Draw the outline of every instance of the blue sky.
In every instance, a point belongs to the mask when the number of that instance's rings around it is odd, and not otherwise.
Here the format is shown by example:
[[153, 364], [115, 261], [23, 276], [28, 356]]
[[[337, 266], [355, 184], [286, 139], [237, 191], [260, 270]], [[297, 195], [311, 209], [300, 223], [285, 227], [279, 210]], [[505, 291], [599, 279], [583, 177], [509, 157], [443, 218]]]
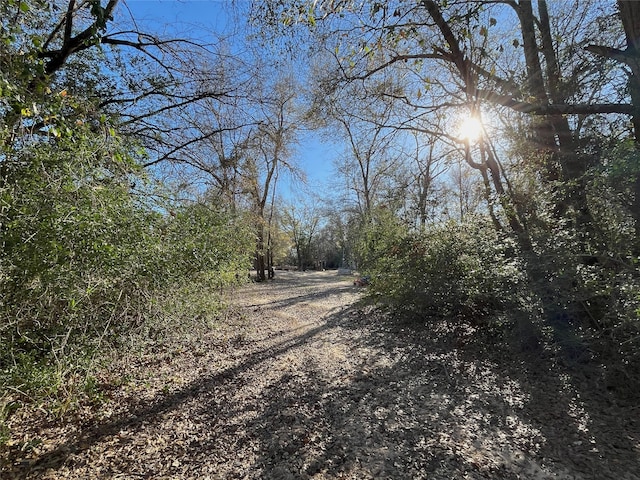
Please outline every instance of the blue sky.
[[[233, 23], [232, 6], [231, 1], [217, 0], [123, 0], [120, 10], [120, 14], [128, 16], [128, 10], [140, 28], [168, 34], [193, 35], [200, 38], [208, 32], [223, 34], [231, 34], [239, 26]], [[305, 132], [300, 137], [300, 142], [296, 149], [295, 163], [299, 165], [305, 173], [310, 187], [317, 193], [321, 193], [338, 181], [335, 177], [333, 161], [340, 153], [340, 147], [323, 140], [314, 132]], [[278, 191], [285, 196], [295, 195], [294, 191], [299, 189], [291, 186], [286, 176], [281, 179]]]

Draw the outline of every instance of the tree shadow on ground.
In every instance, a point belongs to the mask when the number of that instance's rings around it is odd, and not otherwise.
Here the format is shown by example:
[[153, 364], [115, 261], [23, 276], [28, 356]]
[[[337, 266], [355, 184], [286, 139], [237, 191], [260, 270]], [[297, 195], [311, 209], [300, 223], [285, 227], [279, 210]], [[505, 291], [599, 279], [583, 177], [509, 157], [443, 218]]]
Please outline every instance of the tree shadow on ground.
[[5, 467], [1, 472], [9, 478], [20, 478], [34, 472], [45, 470], [49, 471], [58, 469], [73, 456], [88, 450], [94, 445], [106, 438], [116, 435], [123, 431], [134, 431], [153, 424], [163, 415], [181, 408], [186, 404], [195, 401], [201, 402], [208, 407], [216, 407], [205, 402], [207, 394], [231, 384], [244, 372], [250, 370], [266, 360], [276, 357], [296, 348], [329, 327], [325, 323], [315, 328], [310, 330], [301, 335], [283, 341], [270, 348], [258, 351], [246, 357], [241, 363], [208, 376], [204, 376], [180, 389], [170, 394], [158, 396], [154, 401], [131, 405], [126, 414], [106, 422], [98, 422], [83, 426], [74, 438], [41, 456], [33, 462], [22, 462], [14, 460], [13, 465]]
[[[297, 305], [301, 305], [307, 302], [327, 299], [335, 296], [354, 291], [351, 277], [339, 276], [334, 272], [284, 272], [272, 281], [258, 285], [265, 294], [263, 302], [247, 305], [243, 307], [263, 307], [275, 310]], [[303, 293], [296, 295], [290, 294], [292, 288]], [[274, 297], [284, 296], [284, 299], [275, 301], [270, 299]], [[285, 291], [287, 295], [279, 295]]]
[[[92, 461], [91, 453], [99, 443], [109, 443], [112, 456], [96, 478], [255, 478], [284, 479], [326, 478], [501, 479], [536, 478], [635, 479], [640, 458], [636, 402], [623, 402], [597, 387], [597, 383], [566, 369], [543, 350], [526, 351], [510, 348], [508, 342], [477, 333], [474, 327], [460, 323], [434, 321], [425, 326], [394, 324], [375, 311], [352, 308], [334, 312], [317, 326], [288, 336], [267, 348], [256, 348], [231, 366], [200, 377], [172, 393], [159, 395], [151, 402], [132, 404], [127, 413], [115, 419], [83, 425], [73, 438], [29, 463], [15, 462], [2, 471], [4, 478], [53, 478]], [[328, 368], [323, 362], [332, 351], [321, 346], [328, 342], [344, 342], [345, 354]], [[286, 357], [298, 353], [297, 364], [287, 365]], [[264, 375], [265, 382], [257, 386], [255, 376]]]
[[[375, 326], [369, 339], [389, 349], [418, 352], [428, 346], [427, 353], [418, 353], [417, 358], [430, 358], [435, 354], [441, 357], [449, 381], [449, 394], [455, 410], [465, 419], [450, 417], [444, 424], [456, 423], [457, 432], [471, 432], [466, 441], [458, 441], [457, 447], [467, 461], [480, 455], [483, 465], [499, 465], [507, 471], [492, 471], [490, 478], [551, 478], [640, 479], [640, 425], [637, 418], [640, 395], [637, 381], [625, 389], [611, 389], [606, 381], [608, 365], [592, 362], [568, 360], [574, 352], [558, 351], [557, 345], [535, 344], [525, 348], [502, 330], [496, 329], [493, 334], [462, 322], [435, 322], [423, 326], [395, 324], [383, 318], [373, 322]], [[483, 446], [476, 450], [478, 443]]]
[[352, 291], [354, 287], [346, 285], [333, 287], [330, 291], [322, 290], [324, 291], [315, 291], [295, 296], [282, 300], [266, 303], [257, 303], [245, 306], [248, 307], [263, 307], [275, 310], [297, 305], [301, 305], [310, 301], [316, 301], [329, 298], [335, 295]]

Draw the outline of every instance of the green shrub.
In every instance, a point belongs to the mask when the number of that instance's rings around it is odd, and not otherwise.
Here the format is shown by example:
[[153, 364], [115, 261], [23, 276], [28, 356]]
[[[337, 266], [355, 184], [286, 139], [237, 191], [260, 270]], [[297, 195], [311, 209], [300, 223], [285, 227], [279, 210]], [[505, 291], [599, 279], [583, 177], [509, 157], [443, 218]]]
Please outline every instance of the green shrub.
[[368, 293], [370, 299], [395, 311], [418, 316], [444, 316], [461, 315], [478, 318], [510, 307], [519, 303], [525, 276], [521, 264], [515, 255], [516, 247], [511, 239], [495, 231], [491, 224], [479, 219], [461, 224], [450, 222], [422, 232], [406, 232], [399, 235], [388, 235], [378, 245], [375, 260], [368, 263], [367, 272], [373, 277]]
[[[62, 404], [83, 391], [92, 359], [111, 347], [121, 345], [130, 334], [148, 331], [147, 324], [171, 315], [170, 310], [155, 307], [174, 297], [177, 290], [219, 291], [237, 280], [236, 273], [249, 268], [252, 243], [243, 219], [225, 214], [213, 207], [197, 203], [172, 207], [171, 213], [144, 194], [151, 186], [128, 153], [136, 150], [110, 134], [104, 137], [80, 128], [68, 136], [47, 140], [35, 139], [30, 147], [7, 153], [3, 162], [0, 190], [0, 228], [2, 232], [2, 253], [0, 259], [0, 382], [8, 388], [0, 394], [1, 398], [10, 390], [22, 399], [57, 399]], [[218, 299], [210, 297], [210, 302], [190, 310], [194, 315], [211, 314], [220, 308]], [[179, 320], [189, 321], [183, 314]]]

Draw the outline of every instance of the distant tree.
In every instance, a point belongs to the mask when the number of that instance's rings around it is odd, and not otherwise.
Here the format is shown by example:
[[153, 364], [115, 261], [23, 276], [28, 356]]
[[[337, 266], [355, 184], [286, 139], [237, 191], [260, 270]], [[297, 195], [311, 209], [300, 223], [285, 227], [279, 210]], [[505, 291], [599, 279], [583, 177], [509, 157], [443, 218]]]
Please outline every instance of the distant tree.
[[473, 170], [463, 160], [459, 159], [452, 165], [449, 171], [449, 181], [447, 185], [447, 191], [452, 200], [448, 207], [448, 217], [463, 223], [470, 215], [478, 213], [482, 201], [485, 197], [486, 190]]
[[269, 236], [274, 216], [274, 204], [279, 176], [283, 170], [295, 170], [290, 161], [292, 148], [295, 142], [298, 123], [296, 116], [296, 90], [294, 76], [282, 76], [274, 80], [266, 78], [260, 89], [261, 95], [254, 97], [257, 102], [252, 114], [258, 125], [252, 130], [243, 147], [241, 165], [243, 189], [248, 198], [255, 220], [256, 250], [255, 264], [259, 281], [266, 280], [271, 261]]
[[393, 111], [390, 103], [378, 103], [372, 98], [357, 92], [357, 85], [353, 85], [331, 100], [327, 121], [338, 128], [346, 146], [343, 156], [336, 160], [337, 169], [353, 199], [362, 218], [367, 219], [381, 196], [385, 182], [398, 164], [399, 160], [393, 149], [394, 131], [385, 127]]
[[295, 251], [298, 270], [302, 270], [314, 263], [313, 246], [314, 246], [320, 223], [320, 216], [318, 210], [312, 206], [298, 203], [285, 206], [281, 214], [281, 225], [283, 230], [289, 234], [293, 247]]
[[417, 132], [412, 132], [411, 136], [415, 147], [407, 155], [411, 160], [410, 174], [411, 178], [407, 185], [415, 214], [413, 218], [417, 227], [424, 229], [431, 214], [431, 205], [435, 200], [435, 183], [438, 177], [442, 176], [448, 169], [445, 161], [447, 157], [447, 151], [439, 148], [439, 143], [435, 137], [429, 136], [425, 138]]
[[328, 217], [324, 226], [320, 228], [314, 242], [318, 258], [323, 262], [324, 268], [333, 269], [342, 266], [343, 252], [343, 240], [340, 226], [333, 217]]

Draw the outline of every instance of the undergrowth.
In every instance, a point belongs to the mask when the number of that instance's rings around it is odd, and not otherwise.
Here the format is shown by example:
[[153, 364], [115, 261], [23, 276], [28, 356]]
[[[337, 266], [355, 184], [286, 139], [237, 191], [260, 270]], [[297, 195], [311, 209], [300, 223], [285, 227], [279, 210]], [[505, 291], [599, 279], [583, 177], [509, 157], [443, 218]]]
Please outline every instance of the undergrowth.
[[161, 293], [148, 296], [146, 305], [135, 312], [131, 311], [104, 324], [99, 334], [83, 335], [75, 328], [69, 329], [65, 335], [42, 336], [37, 346], [31, 339], [23, 339], [29, 348], [5, 348], [0, 373], [0, 447], [11, 441], [11, 417], [21, 410], [23, 414], [38, 411], [52, 419], [65, 417], [77, 410], [80, 406], [99, 405], [104, 399], [102, 388], [97, 379], [101, 371], [108, 370], [114, 363], [124, 358], [138, 355], [178, 338], [185, 338], [203, 334], [208, 330], [214, 328], [226, 310], [222, 294], [225, 289], [233, 287], [228, 279], [222, 282], [220, 272], [211, 272], [180, 283]]

